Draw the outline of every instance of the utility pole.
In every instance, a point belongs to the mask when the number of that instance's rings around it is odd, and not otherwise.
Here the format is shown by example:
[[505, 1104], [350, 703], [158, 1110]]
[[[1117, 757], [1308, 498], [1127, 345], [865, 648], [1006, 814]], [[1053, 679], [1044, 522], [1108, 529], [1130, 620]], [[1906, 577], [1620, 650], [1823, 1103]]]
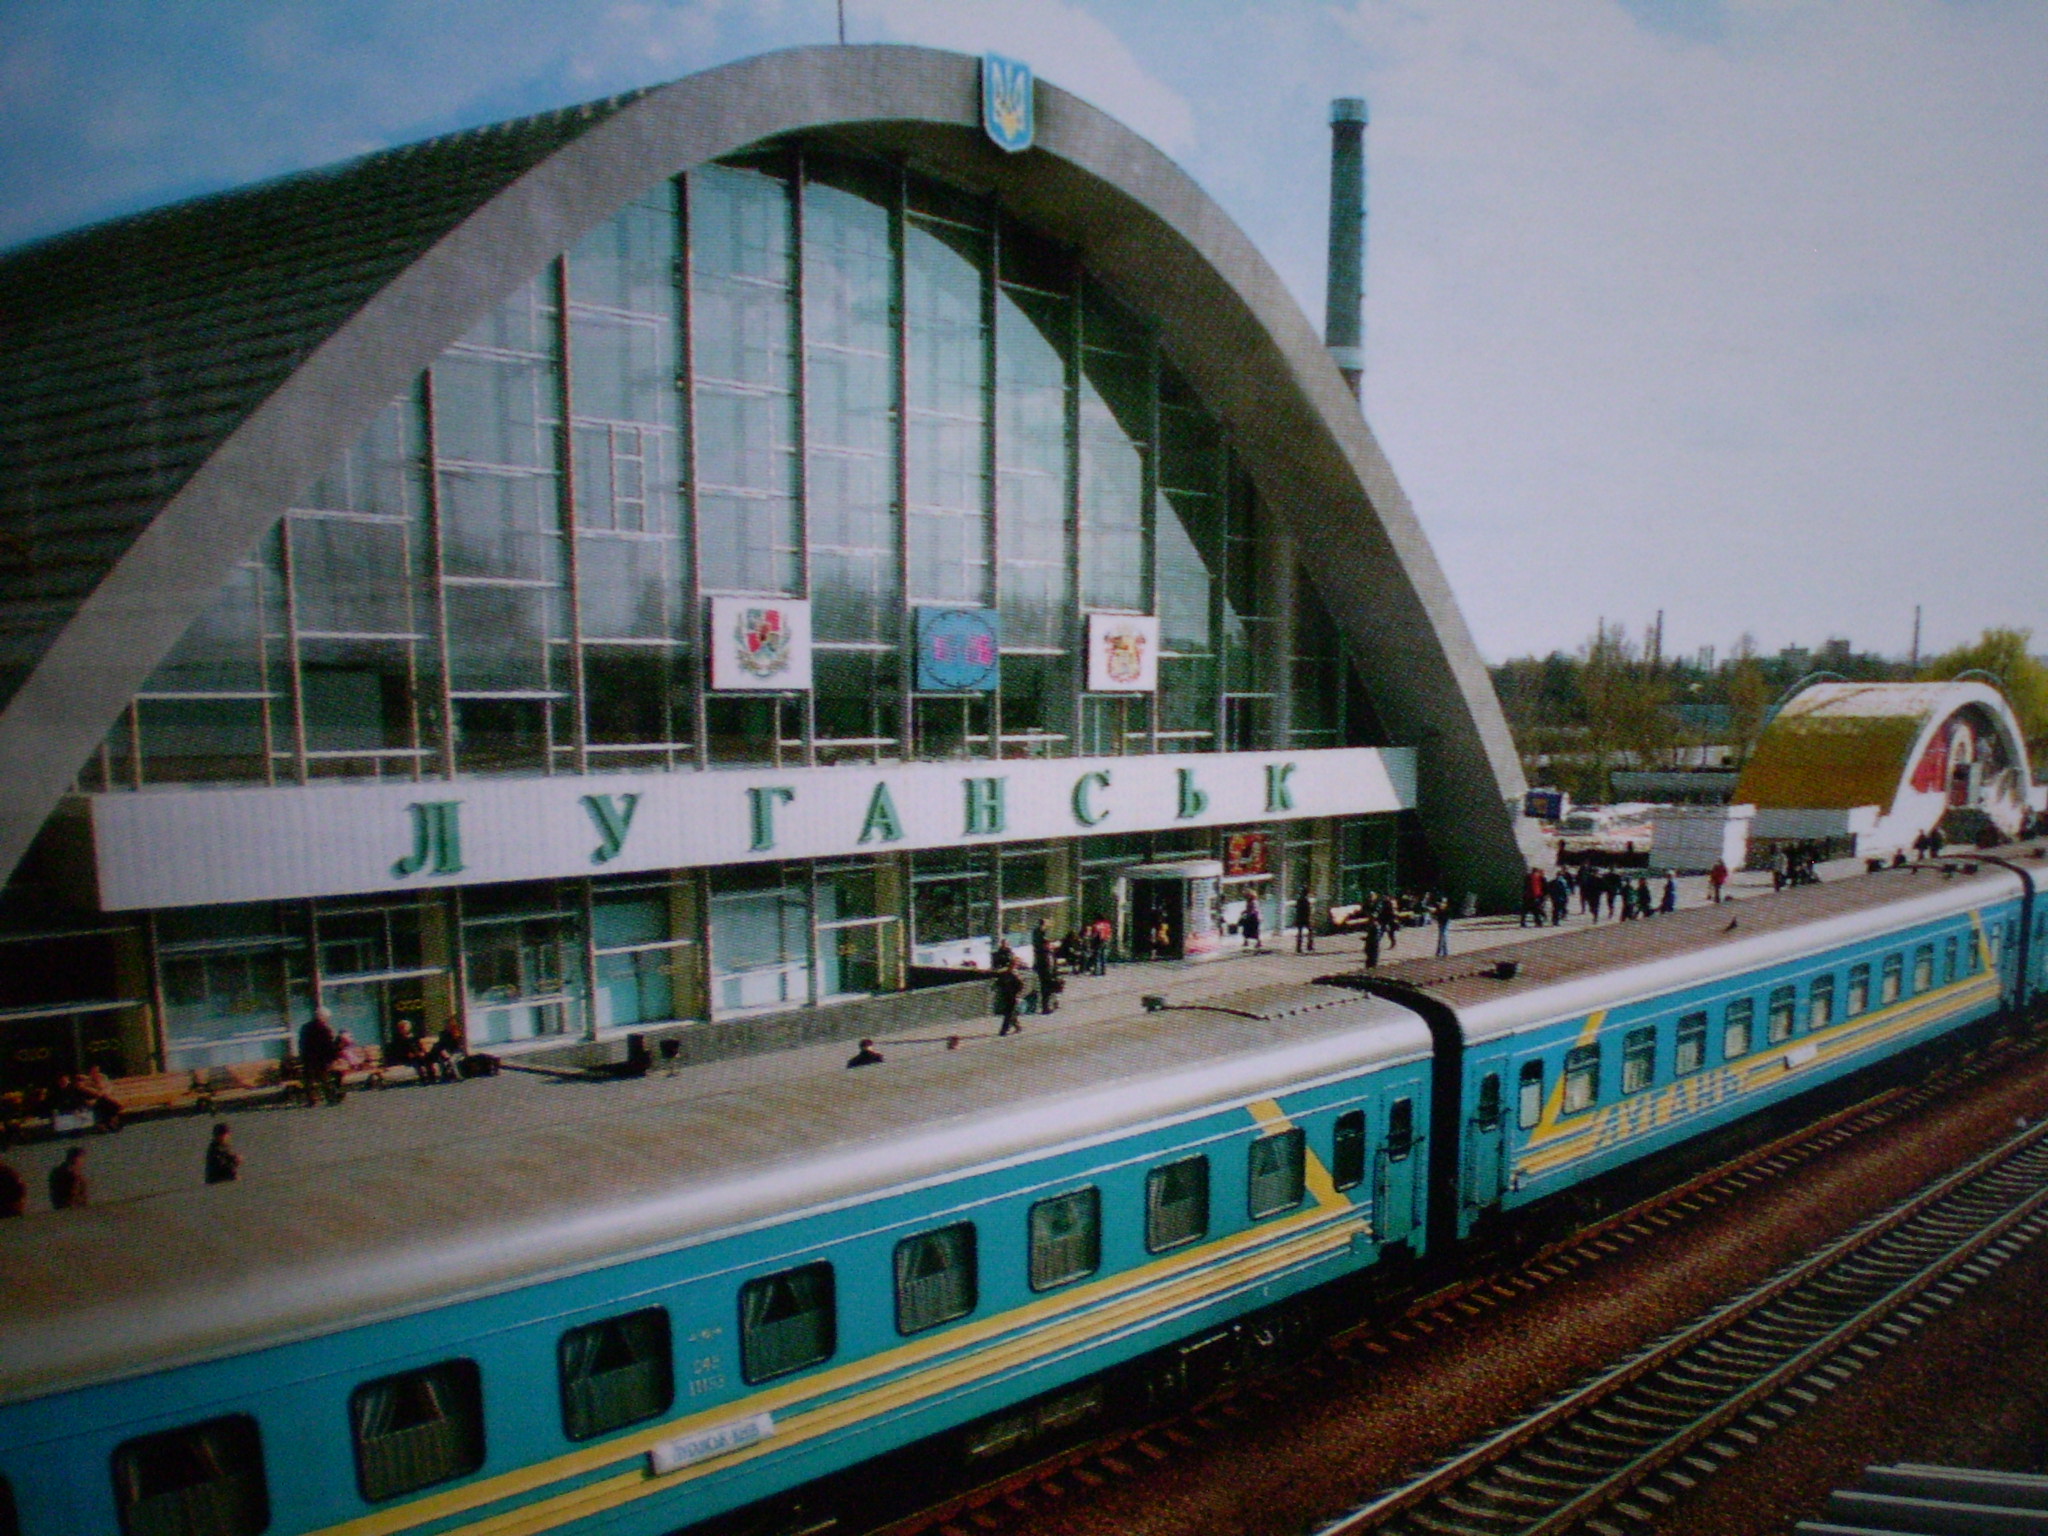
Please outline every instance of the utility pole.
[[845, 0], [837, 0], [837, 17], [838, 43], [842, 46], [846, 44]]
[[1914, 614], [1910, 660], [1910, 666], [1917, 672], [1920, 661], [1921, 627], [1922, 605], [1916, 604], [1914, 608]]

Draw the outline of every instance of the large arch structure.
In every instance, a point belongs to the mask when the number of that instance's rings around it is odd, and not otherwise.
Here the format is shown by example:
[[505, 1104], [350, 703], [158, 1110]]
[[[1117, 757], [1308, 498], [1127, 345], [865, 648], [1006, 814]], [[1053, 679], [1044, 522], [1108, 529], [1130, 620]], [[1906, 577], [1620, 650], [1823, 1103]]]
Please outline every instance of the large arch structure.
[[233, 381], [189, 379], [175, 398], [126, 385], [106, 391], [97, 421], [73, 414], [76, 439], [148, 442], [140, 488], [92, 513], [66, 507], [59, 410], [44, 437], [10, 427], [1, 565], [15, 593], [2, 602], [10, 693], [0, 714], [0, 871], [13, 871], [124, 707], [299, 491], [350, 446], [378, 410], [503, 297], [639, 193], [686, 169], [785, 134], [823, 135], [995, 193], [1018, 218], [1075, 247], [1088, 269], [1134, 298], [1236, 444], [1261, 496], [1301, 550], [1391, 737], [1418, 746], [1420, 815], [1449, 881], [1494, 903], [1510, 900], [1523, 864], [1514, 826], [1522, 774], [1488, 677], [1444, 577], [1388, 462], [1305, 316], [1243, 232], [1159, 150], [1076, 97], [1041, 84], [1035, 148], [1004, 156], [980, 134], [977, 60], [913, 47], [799, 48], [750, 59], [625, 98], [375, 157], [323, 176], [372, 180], [406, 215], [337, 275], [292, 270], [292, 245], [333, 237], [332, 220], [300, 228], [274, 188], [259, 188], [34, 247], [0, 263], [0, 306], [13, 342], [41, 360], [10, 390], [33, 405], [95, 391], [94, 369], [148, 376], [153, 339], [116, 292], [86, 303], [70, 290], [97, 260], [149, 261], [151, 241], [235, 228], [236, 210], [257, 209], [255, 239], [281, 254], [252, 292], [224, 296], [207, 344], [265, 359]]

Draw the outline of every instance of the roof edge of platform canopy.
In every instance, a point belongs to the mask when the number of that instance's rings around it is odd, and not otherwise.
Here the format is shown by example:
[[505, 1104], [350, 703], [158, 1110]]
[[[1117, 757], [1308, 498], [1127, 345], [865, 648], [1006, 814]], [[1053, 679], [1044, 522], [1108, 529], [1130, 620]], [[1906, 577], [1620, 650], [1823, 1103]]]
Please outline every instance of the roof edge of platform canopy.
[[1521, 770], [1489, 679], [1412, 509], [1307, 319], [1245, 234], [1161, 152], [1096, 109], [1042, 82], [1035, 150], [1003, 156], [980, 137], [977, 60], [918, 47], [876, 45], [794, 49], [740, 61], [653, 89], [509, 182], [338, 326], [277, 389], [228, 431], [64, 625], [0, 716], [0, 871], [12, 871], [130, 699], [216, 596], [232, 569], [308, 484], [354, 443], [378, 411], [508, 293], [650, 186], [688, 168], [778, 136], [829, 129], [998, 190], [1020, 218], [1077, 247], [1085, 265], [1154, 319], [1177, 363], [1231, 432], [1262, 495], [1306, 549], [1346, 547], [1352, 559], [1310, 563], [1322, 596], [1360, 663], [1381, 721], [1395, 739], [1419, 746], [1421, 816], [1451, 885], [1506, 901], [1523, 867], [1509, 802], [1520, 789]]

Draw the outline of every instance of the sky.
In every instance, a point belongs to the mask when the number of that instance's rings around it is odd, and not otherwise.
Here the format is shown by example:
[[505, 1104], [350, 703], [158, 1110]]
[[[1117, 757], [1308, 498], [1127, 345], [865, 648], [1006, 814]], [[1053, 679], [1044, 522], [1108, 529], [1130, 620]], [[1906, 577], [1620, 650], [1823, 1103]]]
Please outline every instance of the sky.
[[[1666, 654], [1850, 640], [1860, 649], [1905, 656], [1920, 605], [1924, 654], [1999, 625], [2027, 628], [2048, 643], [2048, 4], [2017, 0], [845, 0], [847, 39], [1007, 53], [1120, 118], [1172, 157], [1237, 220], [1321, 328], [1330, 98], [1370, 101], [1366, 410], [1488, 660], [1582, 646], [1601, 619], [1639, 634], [1662, 611]], [[0, 7], [0, 245], [377, 149], [659, 82], [773, 48], [835, 41], [833, 0], [6, 0]]]

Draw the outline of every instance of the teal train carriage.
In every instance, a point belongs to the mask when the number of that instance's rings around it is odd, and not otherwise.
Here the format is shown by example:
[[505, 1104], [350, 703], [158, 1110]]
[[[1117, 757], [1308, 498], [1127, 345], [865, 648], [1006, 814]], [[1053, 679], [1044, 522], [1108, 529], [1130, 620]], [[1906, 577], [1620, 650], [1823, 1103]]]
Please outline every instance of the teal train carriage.
[[1248, 1321], [1290, 1317], [1289, 1300], [1424, 1246], [1431, 1065], [1429, 1029], [1403, 1007], [1343, 988], [1279, 987], [1091, 1029], [679, 1104], [594, 1088], [535, 1125], [455, 1126], [436, 1148], [396, 1148], [339, 1166], [18, 1223], [0, 1234], [0, 1528], [12, 1536], [495, 1533], [546, 1531], [670, 1532], [921, 1443], [949, 1455], [997, 1452], [1093, 1410], [1109, 1380], [1198, 1390], [1206, 1363], [1249, 1343]]
[[1899, 1062], [1957, 1030], [2020, 1014], [2019, 997], [2039, 997], [2048, 981], [2048, 914], [2031, 896], [2043, 860], [2030, 856], [2009, 865], [1983, 861], [1885, 870], [1862, 878], [1558, 936], [1499, 952], [1505, 963], [1452, 960], [1401, 967], [1398, 975], [1364, 983], [1429, 1017], [1440, 1045], [1436, 1123], [1458, 1127], [1437, 1144], [1433, 1238], [1440, 1247], [1525, 1208], [1581, 1193], [1592, 1182], [1676, 1155], [1684, 1144], [1876, 1065]]

